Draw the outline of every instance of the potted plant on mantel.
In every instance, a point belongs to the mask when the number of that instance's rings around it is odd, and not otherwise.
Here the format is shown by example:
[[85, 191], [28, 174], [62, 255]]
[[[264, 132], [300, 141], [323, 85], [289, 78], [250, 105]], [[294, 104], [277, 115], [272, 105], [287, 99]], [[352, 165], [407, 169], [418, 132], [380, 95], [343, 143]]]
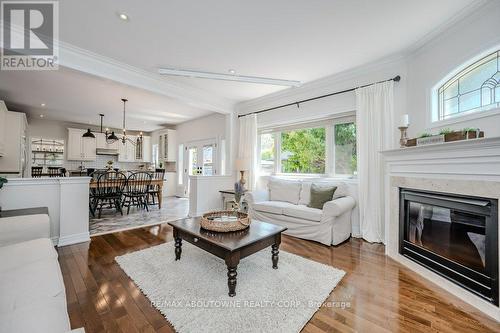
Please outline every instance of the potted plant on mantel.
[[423, 133], [417, 138], [407, 140], [406, 146], [408, 147], [439, 143], [456, 141], [472, 139], [483, 138], [484, 136], [484, 132], [477, 128], [465, 128], [461, 130], [452, 130], [448, 128], [440, 130], [439, 134], [434, 135], [429, 133]]
[[[2, 177], [0, 177], [0, 189], [2, 188], [4, 184], [8, 182], [8, 180], [6, 178]], [[2, 209], [0, 205], [0, 213]]]

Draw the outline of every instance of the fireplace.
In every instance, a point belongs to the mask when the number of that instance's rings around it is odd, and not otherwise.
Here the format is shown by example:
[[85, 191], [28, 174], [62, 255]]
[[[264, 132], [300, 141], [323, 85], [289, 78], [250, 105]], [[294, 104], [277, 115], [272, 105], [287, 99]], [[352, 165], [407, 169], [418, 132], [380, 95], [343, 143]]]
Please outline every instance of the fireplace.
[[472, 196], [467, 196], [400, 188], [400, 215], [399, 238], [399, 253], [413, 261], [429, 269], [497, 306], [499, 305], [498, 279], [498, 200]]

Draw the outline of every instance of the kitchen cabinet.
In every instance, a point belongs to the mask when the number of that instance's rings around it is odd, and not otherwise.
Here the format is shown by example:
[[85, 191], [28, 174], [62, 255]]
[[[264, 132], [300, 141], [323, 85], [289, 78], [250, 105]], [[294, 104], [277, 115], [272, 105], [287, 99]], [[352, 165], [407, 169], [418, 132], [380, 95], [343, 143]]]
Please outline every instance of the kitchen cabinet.
[[0, 157], [4, 155], [5, 151], [5, 137], [6, 127], [5, 129], [6, 123], [6, 116], [7, 110], [6, 106], [4, 102], [0, 100]]
[[150, 163], [152, 154], [151, 147], [151, 136], [143, 136], [142, 145], [137, 147], [137, 136], [129, 136], [127, 137], [135, 143], [131, 143], [128, 139], [124, 145], [120, 140], [119, 145], [118, 152], [119, 150], [118, 161], [121, 162], [145, 162]]
[[12, 112], [5, 110], [4, 114], [3, 131], [5, 140], [9, 141], [4, 144], [4, 154], [0, 159], [0, 175], [8, 177], [24, 177], [28, 176], [27, 168], [26, 168], [28, 161], [28, 153], [27, 148], [28, 144], [27, 139], [27, 125], [26, 114], [19, 112]]
[[67, 160], [86, 161], [92, 161], [96, 160], [96, 138], [83, 138], [82, 136], [85, 131], [86, 130], [69, 128], [68, 131]]
[[149, 136], [144, 136], [143, 139], [143, 152], [142, 161], [144, 162], [151, 163], [152, 159], [152, 144], [151, 137]]
[[167, 129], [159, 132], [159, 139], [158, 143], [159, 147], [159, 160], [165, 162], [176, 162], [177, 159], [176, 130]]
[[106, 134], [104, 133], [94, 133], [96, 137], [96, 148], [101, 149], [109, 149], [118, 150], [119, 148], [119, 144], [121, 144], [121, 140], [120, 142], [119, 140], [112, 143], [108, 143], [106, 140]]
[[[135, 162], [136, 160], [135, 155], [136, 153], [134, 144], [128, 140], [125, 141], [125, 145], [120, 139], [119, 144], [119, 150], [118, 161], [121, 162]], [[136, 142], [136, 137], [134, 136], [127, 136], [128, 138], [134, 142]]]

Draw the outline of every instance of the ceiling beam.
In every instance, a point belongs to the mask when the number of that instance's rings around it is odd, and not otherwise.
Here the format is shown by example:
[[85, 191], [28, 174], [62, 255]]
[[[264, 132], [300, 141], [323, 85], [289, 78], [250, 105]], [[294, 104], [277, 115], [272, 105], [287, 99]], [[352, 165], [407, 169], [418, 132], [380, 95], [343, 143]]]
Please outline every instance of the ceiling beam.
[[197, 108], [225, 114], [233, 112], [235, 108], [235, 102], [226, 98], [220, 97], [199, 88], [173, 81], [162, 77], [158, 74], [149, 72], [97, 54], [63, 42], [59, 42], [59, 65], [131, 86], [176, 99], [189, 105]]

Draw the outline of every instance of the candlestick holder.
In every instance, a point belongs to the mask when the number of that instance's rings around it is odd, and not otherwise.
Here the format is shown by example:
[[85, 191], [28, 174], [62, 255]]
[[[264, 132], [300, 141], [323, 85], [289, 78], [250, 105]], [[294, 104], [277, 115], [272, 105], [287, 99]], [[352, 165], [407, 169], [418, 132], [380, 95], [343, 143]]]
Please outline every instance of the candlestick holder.
[[400, 146], [401, 148], [405, 148], [407, 143], [408, 138], [407, 136], [407, 132], [408, 126], [401, 126], [397, 128], [399, 129], [401, 133], [400, 142]]

